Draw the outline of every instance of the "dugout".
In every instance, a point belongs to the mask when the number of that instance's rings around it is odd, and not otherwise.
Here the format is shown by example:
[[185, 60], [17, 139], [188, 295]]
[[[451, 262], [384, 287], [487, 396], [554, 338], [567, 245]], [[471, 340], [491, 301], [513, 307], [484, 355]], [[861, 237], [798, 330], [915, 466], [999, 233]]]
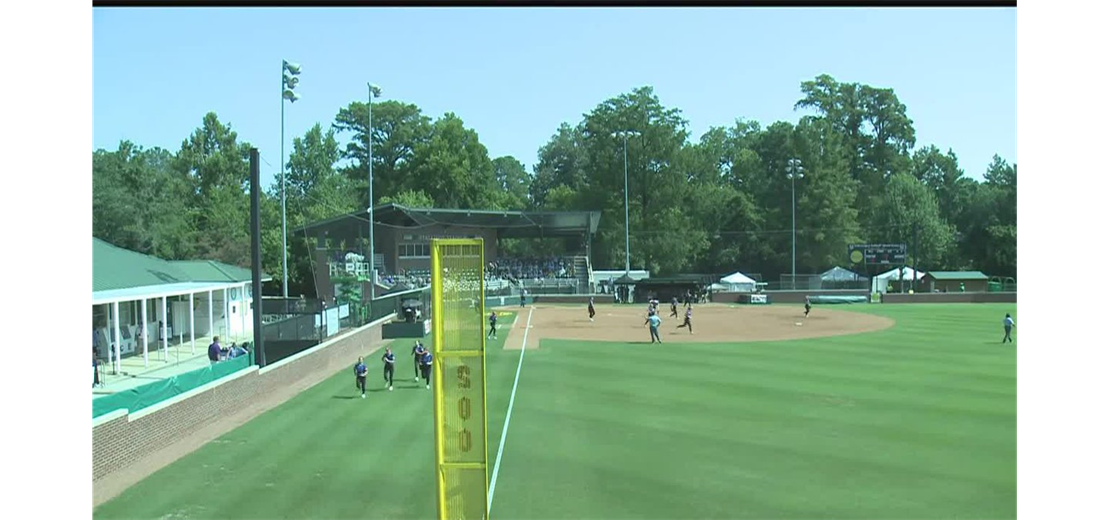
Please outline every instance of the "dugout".
[[666, 304], [674, 297], [683, 302], [687, 291], [694, 295], [695, 301], [699, 301], [701, 296], [707, 293], [707, 289], [713, 282], [713, 277], [704, 275], [684, 275], [684, 276], [644, 279], [635, 282], [635, 289], [633, 293], [633, 303], [647, 303], [652, 296], [659, 300], [661, 305]]
[[[597, 233], [601, 211], [526, 211], [419, 208], [389, 203], [373, 207], [374, 256], [373, 265], [379, 274], [396, 275], [402, 272], [429, 281], [431, 264], [430, 247], [432, 238], [483, 238], [485, 262], [497, 262], [499, 240], [506, 238], [580, 238], [585, 257], [589, 258], [593, 234]], [[363, 295], [371, 294], [371, 262], [367, 260], [370, 229], [368, 211], [356, 211], [308, 224], [291, 232], [294, 236], [308, 240], [312, 251], [312, 265], [318, 297], [328, 301], [336, 295], [336, 284], [348, 283], [355, 278], [363, 287]], [[385, 286], [378, 285], [373, 294], [381, 294]], [[584, 260], [583, 272], [588, 273], [588, 261]]]

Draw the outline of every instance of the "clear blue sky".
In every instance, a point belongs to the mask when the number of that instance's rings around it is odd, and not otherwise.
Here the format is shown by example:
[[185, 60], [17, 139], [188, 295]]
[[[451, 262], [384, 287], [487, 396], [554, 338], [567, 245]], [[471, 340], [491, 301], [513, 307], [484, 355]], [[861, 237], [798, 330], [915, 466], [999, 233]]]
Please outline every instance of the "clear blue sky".
[[93, 14], [93, 148], [115, 149], [121, 139], [174, 151], [211, 110], [263, 154], [263, 183], [268, 185], [280, 162], [280, 65], [283, 58], [303, 64], [298, 103], [286, 106], [286, 147], [316, 121], [329, 125], [340, 108], [365, 97], [367, 80], [383, 86], [384, 97], [414, 103], [433, 119], [451, 110], [477, 131], [492, 158], [512, 154], [532, 171], [537, 151], [563, 122], [576, 123], [602, 100], [651, 84], [664, 105], [681, 109], [695, 141], [711, 126], [728, 125], [738, 117], [757, 120], [765, 126], [780, 119], [796, 122], [803, 112], [793, 110], [801, 82], [826, 72], [838, 80], [893, 88], [913, 119], [919, 147], [931, 144], [955, 151], [966, 174], [979, 179], [994, 153], [1016, 163], [1016, 9], [865, 9], [641, 8], [617, 9], [477, 8], [459, 9], [339, 8], [233, 9], [98, 9]]

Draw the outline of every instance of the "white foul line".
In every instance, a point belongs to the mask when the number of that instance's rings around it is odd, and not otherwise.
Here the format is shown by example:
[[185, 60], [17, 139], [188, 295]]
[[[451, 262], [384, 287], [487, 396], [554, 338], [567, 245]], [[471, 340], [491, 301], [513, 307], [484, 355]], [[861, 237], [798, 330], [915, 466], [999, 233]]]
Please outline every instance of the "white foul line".
[[500, 463], [504, 451], [504, 447], [514, 402], [521, 369], [526, 348], [527, 335], [530, 328], [530, 323], [534, 307], [530, 308], [521, 349], [521, 353], [518, 364], [507, 412], [499, 445], [487, 499], [487, 518], [492, 505]]

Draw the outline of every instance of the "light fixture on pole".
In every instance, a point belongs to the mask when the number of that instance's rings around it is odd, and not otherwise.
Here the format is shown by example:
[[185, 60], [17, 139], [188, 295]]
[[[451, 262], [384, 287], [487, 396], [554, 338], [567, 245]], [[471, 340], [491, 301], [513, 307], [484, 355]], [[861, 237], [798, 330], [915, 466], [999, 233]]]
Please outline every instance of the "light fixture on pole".
[[803, 173], [804, 169], [799, 159], [793, 158], [788, 160], [787, 165], [787, 175], [791, 182], [792, 206], [792, 284], [792, 289], [796, 289], [796, 214], [795, 191], [795, 180], [804, 177]]
[[373, 209], [373, 180], [372, 157], [372, 105], [373, 99], [381, 96], [382, 91], [380, 87], [374, 84], [368, 82], [368, 101], [367, 105], [368, 111], [367, 144], [368, 186], [368, 207], [367, 211], [369, 221], [368, 226], [369, 254], [371, 285], [371, 300], [373, 296], [373, 288], [377, 281], [376, 270], [376, 264], [374, 256], [374, 235], [373, 224], [374, 220]]
[[287, 248], [286, 207], [286, 175], [285, 171], [286, 159], [284, 152], [284, 104], [287, 99], [291, 104], [301, 97], [293, 90], [299, 82], [298, 77], [301, 71], [301, 65], [282, 60], [281, 138], [281, 195], [282, 217], [282, 291], [283, 297], [288, 298]]
[[624, 191], [625, 205], [625, 257], [626, 276], [630, 271], [630, 252], [629, 229], [629, 206], [628, 201], [629, 197], [628, 182], [628, 159], [627, 155], [628, 145], [628, 138], [631, 136], [640, 136], [640, 132], [633, 130], [623, 130], [614, 132], [610, 135], [614, 137], [619, 137], [623, 139], [624, 151], [624, 181], [625, 187]]

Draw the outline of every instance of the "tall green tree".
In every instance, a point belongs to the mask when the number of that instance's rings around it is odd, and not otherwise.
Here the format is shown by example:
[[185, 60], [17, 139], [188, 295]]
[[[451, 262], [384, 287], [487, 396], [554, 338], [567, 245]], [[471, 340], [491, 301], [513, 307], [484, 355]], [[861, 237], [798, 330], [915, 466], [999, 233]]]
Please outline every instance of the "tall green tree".
[[891, 89], [874, 87], [857, 83], [842, 83], [824, 73], [813, 80], [803, 82], [801, 86], [803, 96], [794, 107], [816, 110], [817, 116], [806, 116], [802, 120], [822, 119], [841, 136], [843, 157], [850, 177], [858, 182], [855, 205], [862, 221], [867, 225], [875, 225], [874, 211], [884, 191], [886, 182], [896, 174], [912, 171], [912, 160], [909, 153], [916, 141], [912, 120], [908, 117], [905, 106]]
[[507, 209], [507, 203], [496, 183], [493, 166], [486, 148], [480, 141], [477, 133], [472, 129], [466, 128], [462, 120], [453, 113], [448, 113], [433, 124], [432, 136], [428, 141], [418, 144], [414, 150], [412, 173], [404, 185], [405, 189], [423, 190], [434, 199], [436, 207], [447, 208], [480, 208]]
[[415, 191], [411, 190], [407, 190], [393, 195], [389, 195], [384, 197], [379, 200], [380, 204], [394, 203], [408, 207], [419, 208], [435, 208], [435, 201], [423, 191], [419, 190]]
[[[313, 249], [312, 238], [295, 232], [305, 224], [360, 210], [366, 197], [360, 198], [354, 182], [337, 170], [337, 164], [341, 158], [341, 150], [333, 128], [326, 131], [317, 123], [302, 136], [293, 138], [293, 147], [287, 162], [287, 198], [286, 205], [288, 236], [289, 280], [291, 294], [314, 293], [310, 256]], [[266, 195], [268, 200], [261, 215], [263, 223], [263, 267], [270, 273], [281, 273], [280, 179], [276, 179]]]
[[[679, 154], [688, 136], [687, 123], [679, 110], [663, 106], [651, 87], [641, 87], [601, 103], [586, 115], [581, 125], [586, 159], [590, 174], [578, 189], [580, 206], [614, 208], [623, 206], [624, 180], [624, 140], [613, 133], [631, 129], [639, 134], [628, 138], [628, 192], [633, 263], [665, 274], [682, 270], [692, 265], [708, 246], [705, 233], [680, 210], [689, 195], [687, 174], [681, 170]], [[599, 227], [601, 235], [594, 261], [599, 265], [623, 265], [623, 219], [603, 218]]]
[[585, 138], [582, 125], [572, 126], [563, 122], [552, 137], [538, 151], [538, 161], [534, 170], [535, 174], [529, 187], [529, 196], [533, 207], [545, 207], [548, 192], [558, 186], [566, 186], [576, 192], [586, 184], [587, 168], [585, 149]]
[[972, 265], [992, 275], [1005, 276], [1016, 276], [1017, 268], [1016, 244], [1017, 240], [1017, 202], [1016, 165], [1011, 165], [996, 154], [984, 175], [984, 182], [976, 186], [961, 226], [961, 243]]
[[[373, 131], [372, 136], [375, 198], [386, 197], [408, 189], [419, 189], [410, 181], [417, 147], [428, 142], [433, 135], [432, 119], [424, 115], [416, 105], [392, 100], [373, 103]], [[339, 111], [333, 124], [334, 129], [350, 136], [341, 157], [351, 163], [340, 169], [361, 192], [361, 205], [366, 206], [368, 172], [367, 165], [367, 136], [368, 112], [366, 103], [355, 101]]]
[[846, 261], [848, 244], [860, 241], [863, 235], [854, 203], [859, 182], [851, 178], [843, 151], [843, 139], [826, 122], [815, 120], [803, 120], [795, 128], [794, 143], [798, 158], [802, 161], [804, 176], [796, 181], [800, 188], [797, 202], [798, 226], [802, 231], [798, 233], [798, 263], [805, 273], [819, 273], [833, 266], [843, 265]]
[[512, 156], [502, 156], [493, 160], [494, 177], [498, 187], [504, 192], [507, 207], [514, 209], [523, 209], [528, 205], [531, 177], [522, 163]]
[[247, 194], [249, 143], [239, 143], [237, 133], [228, 125], [221, 123], [215, 113], [209, 112], [203, 119], [202, 126], [196, 129], [189, 138], [185, 139], [173, 162], [173, 168], [190, 185], [189, 214], [196, 226], [196, 255], [240, 266], [249, 265], [250, 254], [249, 237], [249, 198]]
[[159, 148], [145, 149], [128, 141], [122, 141], [116, 151], [97, 150], [93, 155], [93, 235], [124, 248], [169, 259], [187, 258], [192, 254], [193, 232], [192, 223], [187, 215], [185, 200], [189, 193], [188, 188], [181, 177], [175, 175], [171, 168], [173, 157], [168, 151]]
[[[875, 211], [876, 219], [881, 225], [872, 236], [880, 241], [894, 243], [905, 243], [910, 246], [908, 262], [928, 270], [945, 256], [954, 239], [955, 230], [941, 218], [935, 195], [922, 183], [909, 173], [899, 173], [892, 177]], [[917, 250], [912, 249], [915, 243], [915, 231]]]

